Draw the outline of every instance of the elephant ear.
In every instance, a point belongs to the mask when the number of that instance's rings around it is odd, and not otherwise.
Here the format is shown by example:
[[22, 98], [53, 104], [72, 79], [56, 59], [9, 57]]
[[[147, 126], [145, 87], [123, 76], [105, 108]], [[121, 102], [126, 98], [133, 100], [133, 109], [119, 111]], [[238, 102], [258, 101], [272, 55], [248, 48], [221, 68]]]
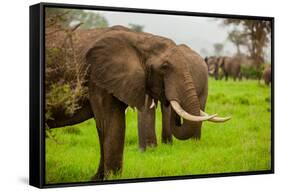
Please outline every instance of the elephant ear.
[[88, 64], [90, 64], [91, 69], [90, 79], [98, 86], [108, 91], [108, 93], [112, 94], [121, 101], [132, 107], [137, 107], [140, 111], [144, 105], [145, 99], [145, 67], [142, 65], [139, 52], [121, 35], [115, 36], [116, 37], [109, 36], [98, 40], [88, 52], [86, 58]]

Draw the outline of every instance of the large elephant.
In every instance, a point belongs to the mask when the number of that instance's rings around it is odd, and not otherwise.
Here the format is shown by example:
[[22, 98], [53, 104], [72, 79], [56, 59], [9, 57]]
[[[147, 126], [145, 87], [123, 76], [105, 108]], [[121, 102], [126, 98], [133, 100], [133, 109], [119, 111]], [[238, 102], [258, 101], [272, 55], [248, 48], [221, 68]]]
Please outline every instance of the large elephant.
[[205, 60], [208, 65], [209, 71], [209, 73], [213, 75], [214, 76], [216, 80], [220, 78], [219, 74], [220, 68], [222, 72], [222, 74], [221, 78], [225, 78], [225, 80], [228, 80], [229, 75], [231, 77], [236, 81], [237, 78], [241, 80], [242, 76], [241, 75], [241, 61], [242, 63], [241, 57], [238, 56], [230, 57], [225, 56], [221, 57], [217, 57], [211, 56], [213, 57], [206, 57]]
[[271, 82], [271, 67], [266, 67], [263, 72], [262, 77], [266, 85], [269, 85]]
[[[69, 125], [81, 122], [94, 116], [98, 133], [101, 153], [98, 171], [93, 178], [94, 180], [106, 178], [111, 173], [117, 173], [121, 171], [124, 146], [125, 130], [125, 110], [127, 106], [135, 107], [140, 111], [144, 111], [146, 103], [146, 94], [152, 99], [159, 100], [165, 108], [171, 106], [170, 112], [171, 132], [178, 139], [185, 140], [197, 135], [201, 128], [203, 121], [221, 121], [226, 120], [213, 115], [209, 115], [203, 111], [206, 103], [208, 87], [207, 67], [202, 58], [190, 48], [184, 45], [177, 45], [171, 40], [163, 37], [141, 32], [134, 32], [124, 27], [116, 26], [111, 28], [87, 30], [77, 30], [76, 33], [81, 38], [78, 48], [80, 53], [79, 62], [89, 67], [88, 80], [87, 84], [89, 91], [89, 99], [80, 104], [83, 106], [71, 117], [68, 118], [60, 114], [54, 114], [52, 121], [46, 121], [50, 127]], [[183, 118], [183, 123], [178, 124], [174, 123], [179, 116]]]
[[[155, 114], [156, 107], [151, 107], [156, 105], [152, 98], [146, 97], [147, 99], [143, 111], [138, 111], [138, 119], [139, 147], [142, 151], [149, 147], [155, 147], [157, 144], [156, 133], [155, 129], [156, 123], [155, 125], [156, 112]], [[205, 110], [206, 100], [208, 93], [208, 83], [207, 79], [209, 74], [205, 71], [206, 67], [200, 65], [194, 66], [187, 63], [187, 67], [190, 68], [197, 95], [198, 95], [201, 110], [203, 111]], [[160, 103], [161, 107], [162, 119], [162, 128], [161, 139], [162, 143], [172, 143], [172, 125], [176, 126], [180, 126], [181, 122], [180, 117], [176, 116], [172, 118], [170, 105], [166, 106], [162, 103]], [[217, 76], [218, 67], [215, 67], [218, 61], [215, 59], [218, 57], [211, 57], [208, 59], [211, 64], [207, 65], [209, 72], [212, 71], [209, 75], [214, 75], [216, 78]], [[199, 127], [191, 138], [197, 139], [201, 139], [201, 127]], [[209, 71], [209, 66], [213, 67]], [[180, 47], [184, 51], [184, 47]], [[220, 120], [215, 122], [221, 122]]]

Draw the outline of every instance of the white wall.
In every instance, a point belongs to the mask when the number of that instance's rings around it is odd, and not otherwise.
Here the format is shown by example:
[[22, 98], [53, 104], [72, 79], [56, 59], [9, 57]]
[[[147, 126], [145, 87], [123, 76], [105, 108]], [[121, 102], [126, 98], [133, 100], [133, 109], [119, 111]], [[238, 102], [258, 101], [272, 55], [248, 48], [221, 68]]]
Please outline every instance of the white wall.
[[[29, 28], [28, 9], [29, 5], [37, 3], [35, 0], [21, 1], [1, 1], [0, 22], [0, 53], [1, 57], [0, 62], [0, 117], [1, 121], [0, 126], [0, 190], [36, 190], [35, 188], [28, 186], [28, 97], [29, 86], [28, 83], [29, 68], [28, 57]], [[281, 44], [279, 35], [281, 34], [281, 16], [280, 7], [277, 0], [257, 0], [253, 1], [237, 0], [228, 1], [222, 0], [204, 1], [204, 0], [182, 1], [178, 0], [166, 1], [162, 1], [142, 0], [138, 1], [124, 0], [82, 0], [78, 1], [62, 0], [53, 2], [111, 6], [158, 9], [217, 13], [238, 14], [268, 16], [272, 16], [276, 17], [275, 44], [276, 49], [280, 52]], [[277, 186], [280, 186], [281, 177], [280, 160], [280, 142], [281, 138], [280, 126], [281, 122], [280, 117], [276, 119], [275, 130], [276, 144], [276, 173], [273, 175], [263, 175], [221, 178], [216, 178], [159, 182], [145, 183], [138, 183], [115, 185], [110, 185], [91, 187], [83, 187], [69, 188], [68, 190], [135, 190], [174, 190], [214, 190], [218, 191], [223, 190], [233, 191], [242, 190], [277, 190]], [[276, 50], [275, 71], [276, 75], [280, 72], [280, 57]], [[276, 99], [275, 104], [276, 108], [275, 113], [280, 115], [280, 101]], [[280, 83], [281, 74], [276, 76], [276, 84]], [[280, 89], [276, 89], [276, 97], [280, 97]]]

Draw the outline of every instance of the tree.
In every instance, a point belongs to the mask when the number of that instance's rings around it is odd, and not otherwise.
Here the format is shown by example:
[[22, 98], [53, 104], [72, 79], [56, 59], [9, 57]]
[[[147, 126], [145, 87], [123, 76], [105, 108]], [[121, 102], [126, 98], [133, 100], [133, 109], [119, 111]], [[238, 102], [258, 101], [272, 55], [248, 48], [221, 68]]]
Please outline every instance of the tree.
[[130, 23], [129, 26], [131, 29], [137, 32], [143, 32], [144, 26], [142, 25], [134, 24]]
[[97, 13], [92, 12], [88, 12], [78, 9], [72, 9], [52, 8], [47, 8], [46, 11], [46, 20], [47, 26], [45, 27], [49, 27], [58, 25], [63, 28], [70, 28], [79, 23], [83, 23], [82, 24], [79, 28], [86, 29], [101, 27], [105, 27], [109, 26], [107, 21], [104, 17]]
[[234, 29], [234, 30], [228, 33], [228, 40], [230, 40], [236, 47], [237, 51], [237, 55], [241, 55], [240, 46], [244, 46], [249, 44], [248, 43], [247, 35], [243, 32], [236, 29]]
[[214, 51], [217, 56], [220, 56], [223, 50], [224, 46], [222, 43], [215, 43], [214, 46]]
[[46, 97], [45, 110], [46, 108], [45, 117], [46, 120], [52, 120], [55, 113], [63, 113], [67, 116], [71, 116], [81, 107], [81, 103], [88, 98], [87, 89], [85, 76], [87, 75], [88, 67], [80, 63], [78, 58], [80, 53], [77, 49], [77, 43], [79, 42], [75, 30], [83, 28], [87, 29], [107, 26], [108, 24], [105, 18], [96, 13], [90, 12], [86, 12], [82, 10], [67, 9], [47, 8], [46, 11], [45, 40], [46, 38], [45, 55], [46, 60], [45, 75], [46, 80], [45, 83]]
[[270, 21], [260, 20], [253, 20], [243, 19], [245, 20], [239, 19], [224, 19], [223, 24], [226, 25], [233, 25], [240, 26], [243, 28], [243, 32], [250, 42], [247, 47], [251, 58], [255, 60], [256, 66], [256, 68], [260, 68], [263, 63], [264, 63], [265, 51], [264, 49], [266, 48], [270, 39], [271, 29], [271, 25]]

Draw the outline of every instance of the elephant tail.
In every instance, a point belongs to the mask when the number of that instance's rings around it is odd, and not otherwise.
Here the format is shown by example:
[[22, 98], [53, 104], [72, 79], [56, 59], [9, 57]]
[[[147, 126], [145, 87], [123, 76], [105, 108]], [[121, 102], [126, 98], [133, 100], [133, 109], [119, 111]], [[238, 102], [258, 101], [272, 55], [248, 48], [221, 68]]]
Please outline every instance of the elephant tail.
[[73, 125], [83, 122], [91, 118], [93, 118], [95, 117], [93, 112], [89, 103], [87, 101], [87, 104], [83, 105], [84, 106], [80, 108], [82, 109], [78, 109], [71, 117], [62, 118], [54, 120], [48, 120], [47, 123], [50, 128], [58, 128], [66, 126]]

